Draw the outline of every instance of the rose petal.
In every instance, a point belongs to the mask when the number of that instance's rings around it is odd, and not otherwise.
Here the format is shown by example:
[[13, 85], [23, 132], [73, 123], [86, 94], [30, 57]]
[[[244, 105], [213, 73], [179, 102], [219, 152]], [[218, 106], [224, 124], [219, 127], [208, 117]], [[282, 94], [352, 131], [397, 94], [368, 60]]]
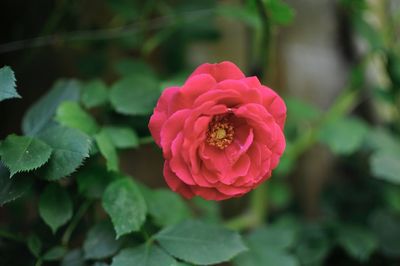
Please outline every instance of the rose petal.
[[241, 79], [245, 77], [241, 70], [234, 64], [233, 63], [228, 61], [224, 61], [224, 62], [213, 64], [206, 63], [201, 65], [191, 74], [190, 78], [196, 75], [203, 74], [209, 74], [214, 77], [217, 82], [219, 82], [228, 79]]
[[182, 195], [183, 196], [188, 199], [193, 198], [194, 194], [190, 188], [178, 178], [176, 176], [171, 170], [169, 166], [169, 162], [165, 161], [164, 165], [164, 169], [163, 173], [167, 184], [172, 190]]
[[161, 146], [163, 150], [164, 158], [167, 159], [170, 157], [170, 151], [171, 147], [170, 146], [172, 142], [176, 137], [181, 130], [182, 130], [185, 120], [186, 117], [190, 114], [190, 110], [186, 109], [178, 111], [170, 116], [166, 121], [161, 129], [160, 135], [161, 137]]
[[161, 129], [168, 117], [168, 109], [169, 103], [172, 97], [178, 92], [179, 88], [180, 87], [171, 87], [166, 89], [165, 89], [161, 95], [156, 106], [154, 110], [154, 112], [150, 119], [148, 127], [153, 138], [154, 138], [157, 145], [160, 146], [160, 135]]

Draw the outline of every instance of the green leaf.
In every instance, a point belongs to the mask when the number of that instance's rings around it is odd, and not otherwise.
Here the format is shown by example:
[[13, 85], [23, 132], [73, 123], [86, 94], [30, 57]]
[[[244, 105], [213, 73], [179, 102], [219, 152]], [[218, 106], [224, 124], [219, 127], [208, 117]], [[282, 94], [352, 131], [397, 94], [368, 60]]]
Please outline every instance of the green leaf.
[[67, 251], [65, 247], [61, 246], [56, 246], [47, 251], [43, 256], [43, 260], [46, 261], [54, 261], [59, 260], [65, 255]]
[[115, 147], [112, 142], [111, 138], [108, 135], [104, 130], [103, 130], [94, 136], [94, 137], [101, 154], [106, 158], [107, 168], [110, 171], [118, 171], [119, 169], [118, 155]]
[[385, 201], [389, 207], [390, 208], [400, 213], [400, 186], [393, 185], [389, 184], [386, 185], [384, 189], [384, 197]]
[[372, 213], [370, 219], [370, 224], [378, 239], [379, 244], [379, 248], [384, 255], [395, 258], [400, 256], [400, 218], [398, 213], [381, 210], [377, 210]]
[[86, 238], [84, 242], [83, 249], [84, 249], [85, 259], [102, 259], [107, 258], [111, 256], [117, 252], [121, 245], [120, 241], [116, 240], [114, 231], [112, 225], [108, 222], [103, 222], [93, 226], [89, 231]]
[[191, 263], [205, 265], [215, 264], [230, 260], [235, 256], [246, 250], [239, 234], [218, 225], [207, 224], [200, 221], [191, 220], [166, 228], [157, 234], [155, 238], [166, 251], [175, 257]]
[[34, 135], [54, 124], [53, 117], [58, 107], [62, 102], [67, 101], [76, 101], [79, 99], [80, 91], [80, 86], [78, 82], [73, 80], [61, 80], [56, 83], [53, 88], [38, 100], [35, 104], [31, 106], [23, 117], [22, 126], [23, 133], [26, 135]]
[[282, 25], [287, 25], [291, 23], [294, 20], [295, 14], [294, 10], [287, 4], [281, 0], [263, 0], [265, 1], [267, 6], [266, 8], [272, 22]]
[[84, 84], [82, 88], [81, 101], [83, 105], [87, 108], [91, 108], [103, 105], [107, 103], [108, 99], [108, 92], [107, 87], [104, 82], [98, 79], [95, 79]]
[[154, 220], [155, 224], [160, 226], [164, 226], [176, 224], [191, 216], [190, 211], [188, 207], [179, 195], [170, 191], [166, 189], [159, 189], [152, 191], [145, 197], [148, 208], [148, 212]]
[[294, 266], [299, 265], [294, 256], [291, 255], [286, 251], [294, 245], [296, 238], [296, 231], [293, 227], [270, 225], [267, 227], [262, 227], [255, 230], [248, 235], [245, 240], [249, 249], [248, 251], [241, 254], [234, 260], [234, 264], [238, 266], [280, 265], [286, 266]]
[[42, 249], [42, 243], [38, 236], [35, 234], [33, 234], [28, 237], [27, 244], [30, 251], [35, 257], [39, 257]]
[[10, 170], [10, 177], [19, 172], [30, 171], [38, 168], [44, 164], [49, 160], [52, 150], [50, 146], [38, 139], [24, 136], [9, 135], [0, 145], [0, 153], [2, 161], [6, 167]]
[[300, 265], [294, 256], [286, 252], [280, 250], [276, 250], [272, 248], [270, 249], [262, 249], [259, 247], [252, 249], [248, 252], [244, 253], [240, 255], [234, 259], [234, 266], [265, 266], [269, 265], [290, 266], [296, 266]]
[[338, 154], [350, 154], [354, 152], [360, 148], [368, 132], [368, 128], [362, 120], [354, 118], [343, 118], [329, 122], [321, 129], [320, 134], [320, 140], [325, 143], [330, 147], [332, 151]]
[[55, 118], [57, 122], [64, 126], [74, 128], [80, 130], [85, 133], [91, 135], [96, 133], [100, 129], [96, 122], [94, 118], [80, 107], [80, 105], [76, 102], [71, 102], [69, 101], [61, 103], [56, 112], [56, 116]]
[[113, 180], [114, 176], [102, 168], [96, 168], [92, 167], [81, 171], [79, 171], [76, 176], [77, 181], [78, 185], [78, 191], [88, 199], [100, 199], [109, 183]]
[[23, 176], [19, 176], [15, 178], [11, 179], [9, 172], [0, 161], [0, 207], [4, 204], [15, 200], [20, 197], [28, 190], [29, 190], [32, 185], [33, 181], [31, 177]]
[[130, 266], [134, 265], [147, 266], [176, 266], [178, 265], [175, 259], [173, 258], [158, 247], [153, 244], [151, 245], [142, 245], [138, 247], [132, 248], [128, 248], [124, 249], [116, 256], [113, 259], [111, 266]]
[[370, 148], [371, 148], [378, 151], [383, 151], [392, 153], [392, 152], [396, 153], [400, 151], [400, 140], [393, 134], [389, 131], [385, 129], [381, 128], [373, 128], [375, 129], [369, 131], [366, 142]]
[[71, 219], [73, 212], [72, 202], [66, 190], [57, 185], [58, 184], [53, 183], [48, 185], [45, 189], [40, 196], [39, 203], [39, 213], [41, 217], [48, 226], [52, 229], [53, 233], [55, 233], [59, 227], [63, 225]]
[[134, 75], [122, 79], [115, 83], [112, 87], [110, 93], [110, 98], [113, 108], [118, 112], [122, 114], [129, 115], [146, 115], [150, 113], [153, 109], [155, 105], [160, 93], [158, 84], [155, 80], [148, 76], [142, 75]]
[[87, 135], [78, 130], [70, 128], [58, 126], [55, 126], [42, 132], [38, 137], [53, 148], [53, 152], [48, 163], [43, 170], [43, 178], [50, 180], [56, 180], [69, 175], [76, 170], [89, 155], [89, 151], [91, 140]]
[[295, 250], [296, 254], [302, 265], [321, 265], [325, 258], [328, 254], [331, 248], [331, 244], [324, 230], [319, 225], [311, 224], [306, 224], [302, 230], [300, 239], [296, 245]]
[[320, 117], [321, 113], [321, 111], [316, 107], [304, 101], [294, 98], [286, 98], [285, 102], [287, 106], [288, 113], [292, 114], [287, 118], [289, 124], [301, 124], [316, 120]]
[[396, 184], [400, 184], [400, 164], [400, 140], [393, 134], [386, 130], [380, 128], [376, 128], [369, 133], [366, 143], [375, 151], [370, 158], [370, 165], [372, 174], [378, 179], [382, 179], [391, 183]]
[[79, 249], [74, 249], [65, 254], [62, 261], [61, 262], [61, 266], [84, 266], [86, 265], [84, 261], [83, 254], [83, 252]]
[[10, 67], [6, 66], [0, 68], [0, 101], [2, 101], [6, 99], [17, 98], [21, 98], [21, 97], [18, 93], [15, 88], [16, 86], [14, 73]]
[[399, 185], [400, 183], [400, 152], [397, 153], [393, 152], [378, 151], [373, 154], [370, 159], [371, 171], [374, 176], [379, 179], [382, 179], [391, 183]]
[[126, 148], [135, 148], [139, 146], [139, 140], [137, 135], [135, 131], [132, 129], [128, 127], [127, 127], [108, 126], [103, 128], [103, 129], [108, 136], [115, 147], [123, 149]]
[[273, 248], [276, 250], [283, 250], [291, 248], [295, 244], [297, 233], [293, 228], [288, 228], [270, 225], [267, 227], [261, 227], [255, 230], [247, 237], [247, 241], [251, 243], [251, 246], [262, 246], [266, 248]]
[[339, 244], [349, 255], [358, 260], [362, 262], [366, 262], [371, 255], [376, 249], [378, 245], [377, 246], [377, 241], [373, 233], [368, 229], [357, 226], [350, 226], [344, 225], [339, 228], [338, 234], [338, 238], [337, 240]]
[[116, 180], [109, 185], [104, 193], [102, 202], [105, 210], [111, 218], [118, 238], [123, 235], [132, 232], [138, 231], [144, 222], [146, 217], [147, 208], [143, 197], [131, 178], [122, 178], [124, 179]]

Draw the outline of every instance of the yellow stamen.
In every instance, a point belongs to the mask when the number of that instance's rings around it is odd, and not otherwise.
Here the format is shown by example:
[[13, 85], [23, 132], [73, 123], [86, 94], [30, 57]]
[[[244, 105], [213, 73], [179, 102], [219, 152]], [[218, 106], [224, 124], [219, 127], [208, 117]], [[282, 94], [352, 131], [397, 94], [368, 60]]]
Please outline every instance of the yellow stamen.
[[207, 133], [207, 138], [206, 140], [209, 145], [214, 146], [220, 149], [224, 149], [232, 143], [234, 134], [234, 128], [228, 116], [224, 115], [219, 115], [214, 117], [212, 121], [210, 122], [209, 127]]

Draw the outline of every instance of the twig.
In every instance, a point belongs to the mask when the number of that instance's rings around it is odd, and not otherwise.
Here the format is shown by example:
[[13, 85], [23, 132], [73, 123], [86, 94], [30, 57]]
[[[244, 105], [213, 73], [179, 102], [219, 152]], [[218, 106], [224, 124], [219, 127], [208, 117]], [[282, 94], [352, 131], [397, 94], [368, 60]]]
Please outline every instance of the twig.
[[88, 200], [82, 204], [76, 213], [71, 222], [66, 229], [63, 236], [62, 237], [62, 244], [66, 246], [67, 246], [73, 231], [74, 231], [77, 226], [78, 225], [80, 220], [81, 220], [88, 209], [92, 203], [92, 201]]
[[[63, 34], [55, 34], [43, 36], [0, 44], [0, 53], [10, 52], [28, 48], [36, 48], [61, 43], [79, 41], [93, 41], [115, 39], [125, 37], [141, 31], [144, 25], [148, 25], [147, 29], [151, 30], [163, 28], [175, 22], [176, 15], [168, 15], [145, 21], [138, 21], [128, 25], [124, 26], [105, 29], [75, 31]], [[186, 23], [195, 21], [199, 18], [211, 15], [214, 11], [214, 9], [202, 9], [204, 10], [199, 10], [183, 13], [183, 18]]]

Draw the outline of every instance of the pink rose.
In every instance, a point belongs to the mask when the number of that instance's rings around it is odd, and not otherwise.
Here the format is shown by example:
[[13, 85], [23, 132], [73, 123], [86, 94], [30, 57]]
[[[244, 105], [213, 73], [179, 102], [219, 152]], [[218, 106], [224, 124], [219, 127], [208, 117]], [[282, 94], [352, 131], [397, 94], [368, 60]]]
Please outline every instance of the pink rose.
[[208, 200], [222, 200], [234, 197], [242, 196], [270, 177], [273, 169], [277, 167], [280, 158], [285, 148], [285, 140], [283, 129], [286, 117], [286, 106], [282, 99], [271, 89], [262, 85], [256, 77], [246, 77], [235, 64], [227, 61], [216, 64], [204, 64], [198, 67], [181, 87], [170, 87], [165, 90], [159, 99], [149, 123], [149, 129], [156, 142], [162, 149], [165, 160], [164, 167], [164, 178], [171, 189], [187, 198], [191, 198], [196, 195]]

